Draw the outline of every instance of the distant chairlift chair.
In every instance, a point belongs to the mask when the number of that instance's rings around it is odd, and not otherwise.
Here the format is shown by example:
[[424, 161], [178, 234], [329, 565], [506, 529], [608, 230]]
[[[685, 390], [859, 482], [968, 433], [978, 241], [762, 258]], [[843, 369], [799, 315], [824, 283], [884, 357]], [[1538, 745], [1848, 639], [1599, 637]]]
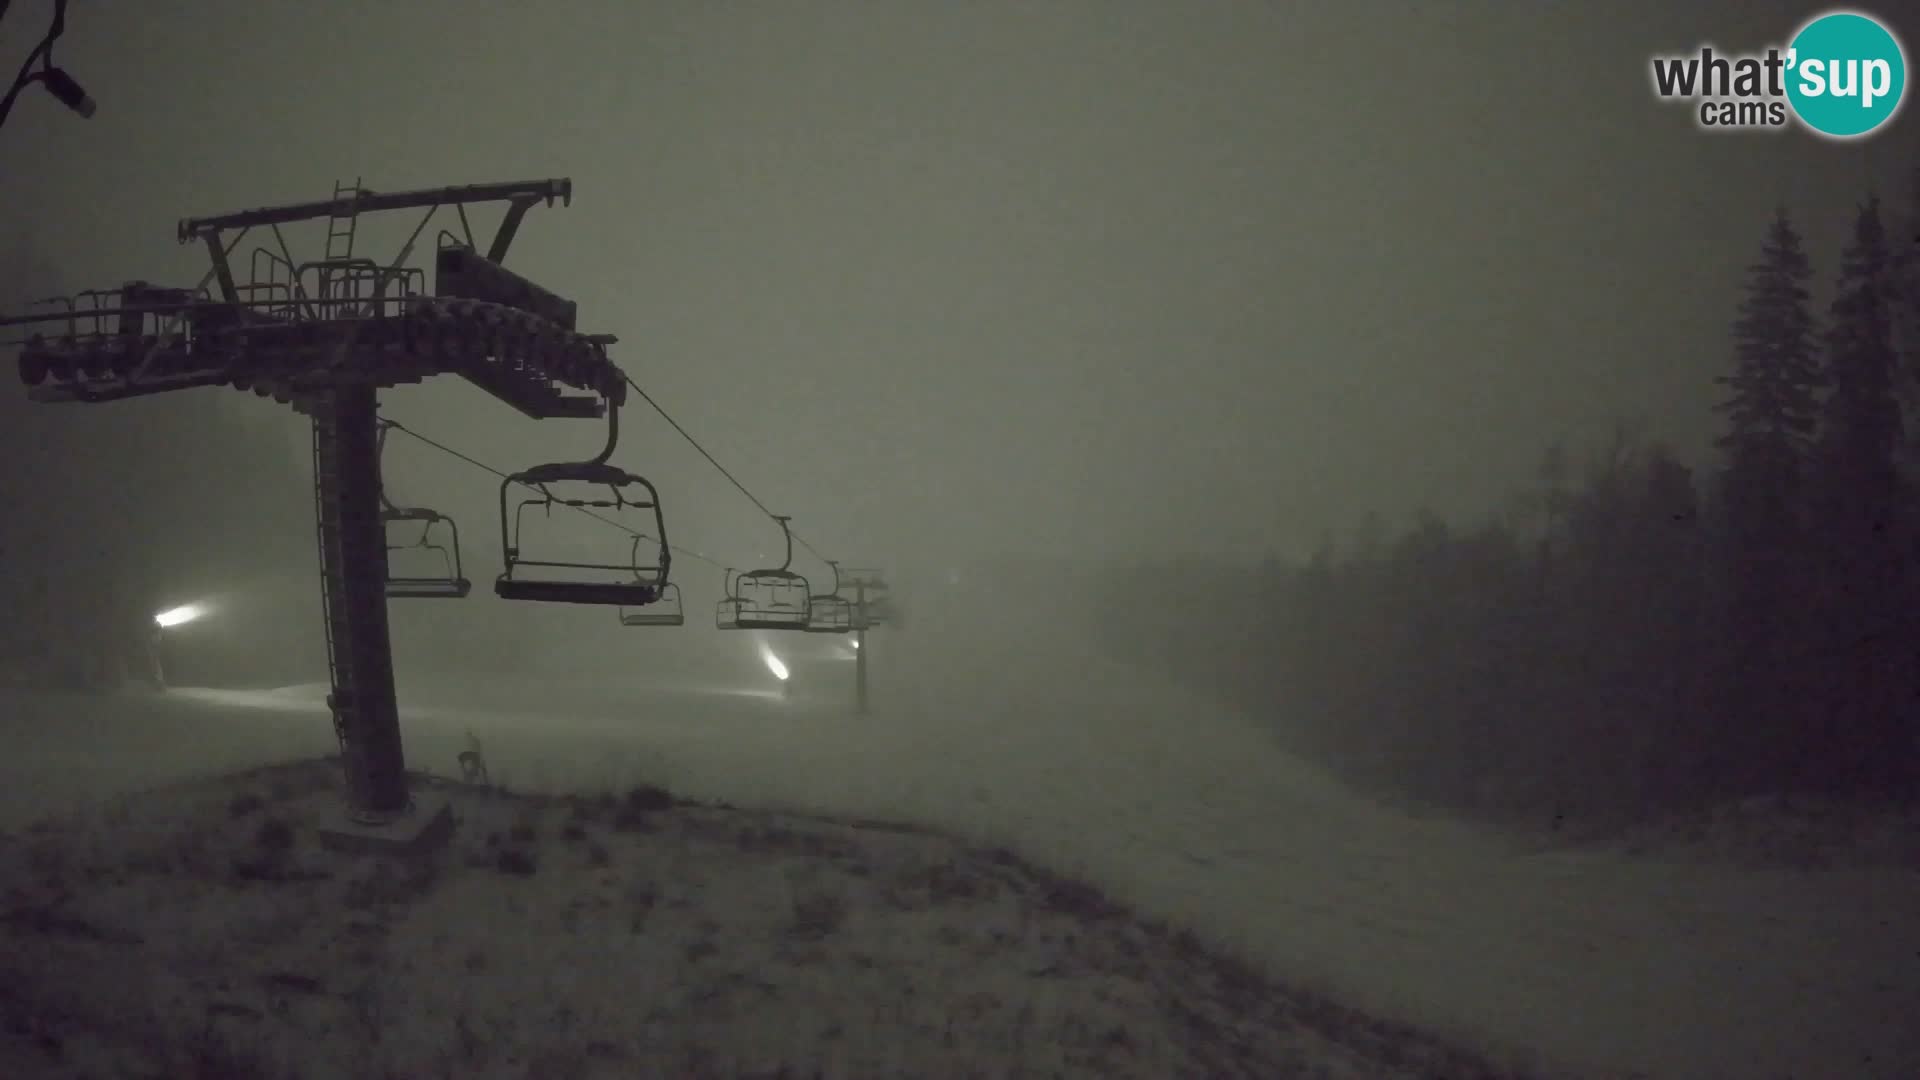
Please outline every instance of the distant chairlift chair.
[[792, 538], [787, 516], [776, 516], [774, 520], [781, 525], [786, 546], [786, 557], [780, 567], [734, 573], [729, 569], [725, 598], [719, 602], [716, 614], [717, 627], [724, 630], [778, 630], [805, 631], [810, 621], [810, 587], [805, 577], [791, 570]]
[[739, 630], [738, 619], [741, 605], [735, 595], [733, 582], [736, 572], [734, 568], [728, 566], [723, 573], [723, 599], [716, 604], [716, 627], [721, 630]]
[[834, 577], [834, 588], [825, 594], [812, 595], [809, 599], [809, 619], [805, 629], [809, 633], [850, 633], [854, 628], [853, 602], [837, 594], [840, 587], [837, 561], [827, 560], [827, 565], [832, 569]]
[[[627, 627], [654, 627], [667, 626], [676, 627], [684, 625], [684, 615], [678, 584], [666, 583], [661, 586], [658, 598], [652, 604], [644, 606], [622, 606], [617, 610], [620, 624]], [[637, 533], [634, 539], [632, 560], [636, 577], [643, 578], [646, 572], [640, 565], [640, 543], [645, 538]]]
[[[463, 574], [457, 527], [453, 519], [426, 508], [393, 508], [391, 514], [383, 512], [383, 522], [421, 522], [423, 527], [415, 543], [406, 545], [387, 545], [389, 568], [385, 584], [385, 596], [395, 599], [463, 599], [471, 592], [471, 581]], [[420, 550], [436, 553], [445, 568], [444, 574], [435, 576], [411, 576], [393, 573], [392, 566], [393, 553]], [[433, 529], [445, 525], [448, 542], [444, 545], [433, 542]]]
[[[387, 565], [384, 595], [393, 599], [459, 599], [468, 597], [472, 583], [463, 575], [457, 526], [453, 519], [427, 508], [399, 507], [393, 504], [386, 495], [383, 484], [380, 494], [380, 518], [383, 526], [399, 523], [418, 523], [422, 528], [411, 544], [386, 544]], [[393, 573], [394, 553], [416, 551], [432, 552], [444, 568], [444, 574], [421, 576]], [[378, 431], [378, 450], [383, 455], [387, 431], [391, 425], [383, 422]], [[434, 542], [435, 526], [445, 526], [447, 544]]]

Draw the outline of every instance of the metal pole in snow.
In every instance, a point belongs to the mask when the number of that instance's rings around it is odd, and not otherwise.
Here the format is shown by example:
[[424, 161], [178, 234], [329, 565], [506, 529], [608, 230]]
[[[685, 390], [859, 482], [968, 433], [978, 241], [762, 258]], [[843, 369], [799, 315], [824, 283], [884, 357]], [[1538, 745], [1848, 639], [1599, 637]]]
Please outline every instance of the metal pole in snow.
[[860, 620], [855, 629], [856, 665], [856, 710], [858, 715], [866, 716], [868, 709], [867, 653], [865, 638], [866, 613], [865, 586], [863, 581], [856, 583], [857, 610]]

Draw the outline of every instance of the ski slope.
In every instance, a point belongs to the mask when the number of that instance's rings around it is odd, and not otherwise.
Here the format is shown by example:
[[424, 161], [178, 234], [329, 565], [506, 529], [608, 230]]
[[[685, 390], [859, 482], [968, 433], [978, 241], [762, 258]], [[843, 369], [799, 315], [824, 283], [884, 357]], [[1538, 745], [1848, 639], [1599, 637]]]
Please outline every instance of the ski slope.
[[[784, 702], [771, 679], [725, 686], [617, 682], [490, 685], [482, 680], [402, 682], [409, 764], [449, 774], [470, 730], [483, 744], [494, 778], [521, 790], [587, 790], [656, 782], [694, 798], [924, 823], [1013, 848], [1064, 873], [1086, 876], [1147, 913], [1169, 918], [1254, 961], [1278, 979], [1331, 991], [1353, 1006], [1436, 1029], [1550, 1070], [1605, 1077], [1908, 1077], [1920, 1075], [1920, 888], [1920, 875], [1898, 871], [1761, 871], [1639, 862], [1605, 855], [1531, 854], [1463, 824], [1411, 818], [1366, 802], [1275, 748], [1248, 720], [1095, 657], [1072, 641], [960, 608], [917, 616], [912, 633], [872, 635], [875, 714], [862, 720], [831, 704], [829, 679], [851, 686], [851, 665], [800, 669], [808, 691]], [[7, 743], [0, 809], [9, 828], [43, 812], [174, 779], [333, 750], [320, 686], [270, 692], [174, 691], [162, 699], [104, 703], [53, 695], [8, 694], [0, 733]]]

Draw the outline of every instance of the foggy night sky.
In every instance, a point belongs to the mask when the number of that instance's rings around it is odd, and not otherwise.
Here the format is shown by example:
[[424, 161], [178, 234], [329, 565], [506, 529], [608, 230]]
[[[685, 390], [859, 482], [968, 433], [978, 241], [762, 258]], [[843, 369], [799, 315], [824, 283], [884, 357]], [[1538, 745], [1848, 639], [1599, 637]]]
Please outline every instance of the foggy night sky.
[[[824, 3], [74, 3], [56, 54], [100, 103], [88, 122], [30, 91], [0, 133], [0, 237], [31, 236], [74, 290], [139, 278], [190, 285], [206, 268], [202, 250], [174, 243], [176, 218], [328, 197], [336, 176], [378, 190], [570, 176], [574, 206], [531, 211], [506, 264], [581, 304], [582, 330], [620, 335], [612, 356], [760, 497], [827, 552], [859, 564], [986, 547], [1101, 556], [1296, 553], [1367, 512], [1477, 514], [1528, 480], [1549, 441], [1597, 442], [1616, 418], [1638, 417], [1700, 462], [1742, 278], [1776, 202], [1793, 209], [1824, 285], [1869, 183], [1904, 213], [1916, 145], [1911, 102], [1891, 128], [1858, 145], [1827, 143], [1800, 131], [1711, 137], [1648, 88], [1650, 54], [1779, 43], [1816, 8], [1742, 4]], [[618, 461], [660, 485], [674, 540], [737, 566], [778, 543], [750, 505], [636, 401]], [[389, 393], [387, 414], [496, 465], [589, 456], [602, 439], [597, 424], [532, 421], [452, 378]], [[430, 450], [396, 441], [388, 479], [399, 499], [453, 509], [488, 565], [496, 482]], [[44, 30], [50, 5], [20, 0], [0, 29], [10, 66]], [[416, 214], [366, 219], [361, 253], [390, 259]], [[288, 231], [298, 259], [319, 257], [324, 222]], [[305, 429], [288, 413], [289, 447], [305, 447]], [[235, 408], [274, 408], [236, 393]]]

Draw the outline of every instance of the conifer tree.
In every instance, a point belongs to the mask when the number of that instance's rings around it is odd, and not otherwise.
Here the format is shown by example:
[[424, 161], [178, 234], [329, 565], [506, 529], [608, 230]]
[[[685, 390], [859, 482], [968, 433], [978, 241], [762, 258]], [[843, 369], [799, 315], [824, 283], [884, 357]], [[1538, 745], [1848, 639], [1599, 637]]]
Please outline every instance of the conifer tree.
[[1801, 496], [1818, 419], [1821, 370], [1807, 288], [1812, 266], [1783, 207], [1769, 228], [1759, 260], [1749, 267], [1746, 291], [1734, 327], [1734, 371], [1718, 381], [1732, 392], [1718, 408], [1728, 416], [1728, 429], [1717, 441], [1725, 456], [1720, 485], [1724, 531], [1726, 668], [1721, 677], [1722, 703], [1730, 725], [1724, 781], [1739, 788], [1775, 785], [1796, 770], [1806, 714], [1794, 705], [1805, 698], [1790, 666], [1801, 649], [1801, 600], [1810, 592], [1799, 575], [1805, 549]]
[[[1785, 527], [1793, 495], [1798, 493], [1817, 421], [1821, 372], [1807, 287], [1812, 266], [1784, 208], [1779, 210], [1763, 245], [1760, 260], [1749, 267], [1747, 294], [1733, 328], [1735, 340], [1734, 372], [1715, 380], [1732, 391], [1718, 409], [1729, 417], [1729, 429], [1717, 442], [1725, 454], [1732, 506], [1757, 516], [1741, 518], [1743, 526]], [[1771, 511], [1781, 521], [1763, 522], [1759, 516]]]
[[[1904, 215], [1890, 218], [1887, 243], [1890, 266], [1891, 308], [1894, 346], [1901, 360], [1895, 380], [1909, 416], [1920, 416], [1920, 167], [1913, 171], [1911, 197]], [[1908, 438], [1902, 448], [1902, 460], [1909, 471], [1920, 471], [1920, 423], [1908, 422]]]
[[1896, 461], [1902, 439], [1902, 418], [1896, 392], [1898, 360], [1895, 347], [1892, 304], [1894, 283], [1890, 251], [1877, 200], [1871, 200], [1859, 211], [1852, 241], [1843, 254], [1836, 295], [1831, 308], [1823, 380], [1829, 391], [1825, 404], [1818, 462], [1836, 510], [1884, 533], [1896, 498]]
[[1892, 255], [1876, 199], [1859, 210], [1851, 243], [1844, 251], [1826, 339], [1826, 382], [1829, 387], [1815, 466], [1817, 523], [1820, 535], [1820, 590], [1811, 614], [1820, 622], [1826, 659], [1817, 707], [1840, 727], [1816, 735], [1818, 755], [1829, 763], [1828, 784], [1893, 781], [1891, 770], [1908, 754], [1900, 720], [1912, 682], [1904, 649], [1890, 630], [1904, 614], [1906, 548], [1900, 459], [1904, 443], [1893, 310], [1895, 279]]

